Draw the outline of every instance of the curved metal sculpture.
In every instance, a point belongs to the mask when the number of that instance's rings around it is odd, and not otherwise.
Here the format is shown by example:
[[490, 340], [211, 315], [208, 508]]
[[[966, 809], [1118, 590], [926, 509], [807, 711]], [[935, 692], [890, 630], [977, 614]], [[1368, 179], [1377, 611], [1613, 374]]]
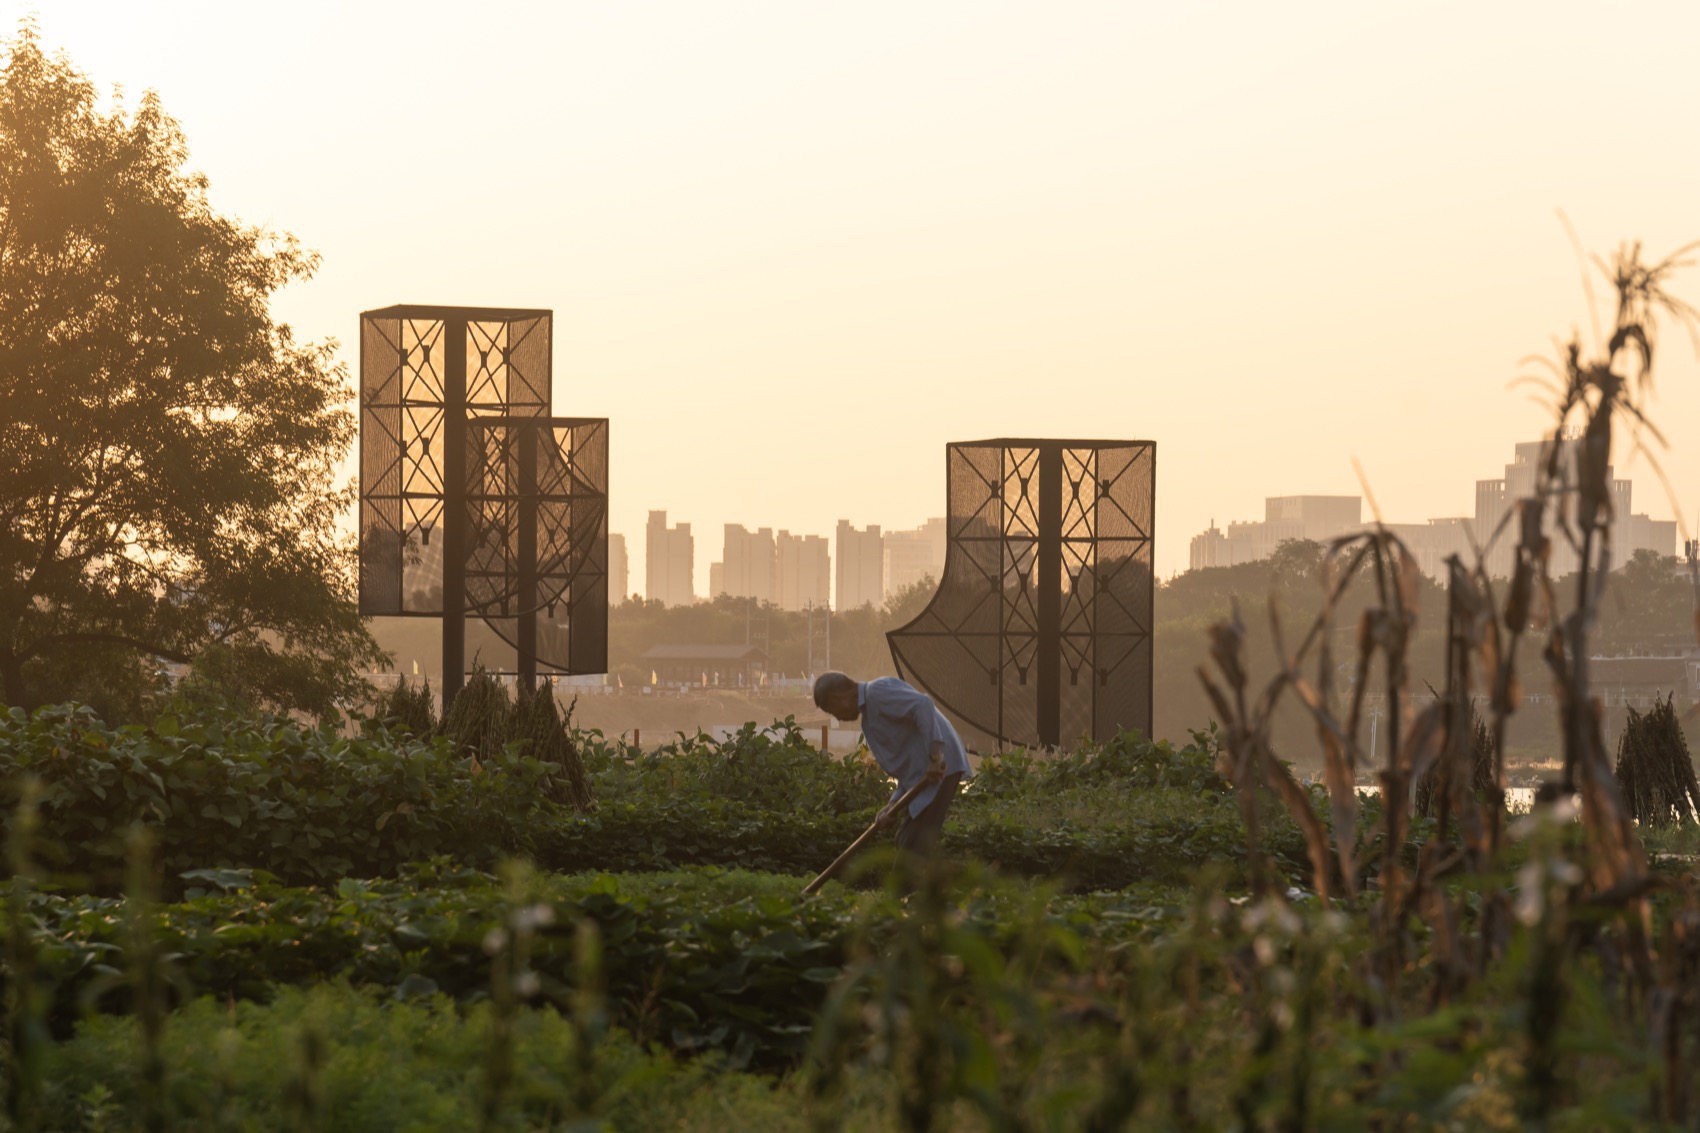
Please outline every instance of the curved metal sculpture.
[[970, 727], [1003, 743], [1055, 745], [1082, 736], [1102, 741], [1129, 727], [1150, 733], [1152, 714], [1153, 534], [1156, 445], [1151, 441], [996, 439], [947, 445], [948, 533], [944, 578], [928, 606], [915, 620], [887, 634], [897, 672]]
[[516, 651], [517, 671], [532, 685], [538, 672], [601, 673], [606, 663], [607, 420], [552, 418], [552, 312], [537, 310], [399, 305], [361, 314], [360, 543], [360, 612], [370, 616], [431, 616], [443, 619], [443, 679], [446, 704], [464, 681], [466, 615], [479, 616]]

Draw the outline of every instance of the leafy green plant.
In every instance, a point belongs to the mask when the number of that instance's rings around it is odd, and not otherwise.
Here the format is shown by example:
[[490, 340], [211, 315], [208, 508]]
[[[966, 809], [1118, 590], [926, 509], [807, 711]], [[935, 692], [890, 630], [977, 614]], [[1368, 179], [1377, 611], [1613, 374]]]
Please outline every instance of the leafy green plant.
[[[32, 939], [53, 942], [39, 965], [57, 989], [54, 1018], [68, 1027], [86, 1001], [108, 1010], [138, 1010], [138, 999], [118, 994], [102, 971], [136, 968], [138, 939], [159, 955], [171, 955], [184, 984], [199, 991], [243, 999], [270, 999], [281, 986], [318, 981], [333, 973], [405, 998], [438, 993], [497, 1004], [496, 1032], [522, 1001], [550, 1001], [575, 1014], [589, 1034], [602, 1008], [580, 994], [582, 973], [592, 971], [612, 1014], [641, 1036], [688, 1051], [725, 1050], [738, 1062], [784, 1060], [799, 1051], [820, 986], [836, 974], [854, 896], [844, 892], [801, 905], [795, 899], [796, 879], [714, 871], [633, 878], [613, 875], [538, 876], [518, 889], [489, 875], [442, 863], [418, 868], [391, 882], [344, 880], [332, 889], [291, 888], [239, 871], [195, 871], [188, 899], [148, 912], [118, 898], [31, 896], [25, 912], [45, 925]], [[584, 953], [578, 925], [594, 924], [601, 961]]]
[[136, 827], [127, 832], [126, 848], [130, 869], [124, 920], [125, 954], [129, 969], [128, 985], [130, 1006], [139, 1026], [137, 1073], [140, 1126], [148, 1133], [161, 1133], [169, 1124], [166, 1099], [166, 1069], [161, 1046], [169, 1005], [166, 965], [170, 962], [168, 955], [160, 948], [154, 931], [157, 920], [155, 911], [156, 887], [152, 837], [146, 827]]
[[248, 718], [215, 713], [188, 720], [161, 716], [149, 727], [108, 728], [84, 710], [53, 706], [28, 715], [16, 709], [0, 721], [0, 787], [13, 799], [27, 777], [41, 781], [41, 818], [54, 839], [42, 848], [47, 864], [98, 891], [117, 891], [125, 875], [124, 831], [137, 822], [153, 828], [162, 871], [171, 882], [185, 870], [216, 866], [255, 866], [299, 882], [391, 873], [407, 862], [456, 851], [475, 864], [492, 866], [502, 855], [528, 851], [542, 817], [558, 813], [548, 801], [558, 770], [526, 756], [504, 752], [491, 763], [492, 774], [477, 774], [441, 739], [427, 743], [381, 731], [353, 737], [276, 718]]
[[1213, 725], [1207, 730], [1193, 732], [1192, 743], [1176, 749], [1167, 741], [1150, 741], [1135, 731], [1126, 731], [1101, 744], [1086, 743], [1046, 759], [1021, 748], [984, 757], [970, 786], [970, 795], [983, 798], [1027, 794], [1047, 795], [1072, 786], [1109, 787], [1128, 792], [1159, 789], [1228, 796], [1231, 787], [1218, 771], [1219, 745]]
[[581, 737], [585, 760], [599, 797], [658, 802], [687, 798], [746, 811], [820, 815], [857, 814], [886, 802], [891, 783], [872, 761], [852, 753], [842, 756], [823, 753], [813, 745], [791, 715], [766, 727], [749, 722], [723, 741], [700, 732], [640, 751], [622, 743], [610, 744], [595, 732]]
[[552, 773], [546, 790], [551, 801], [581, 810], [590, 809], [595, 803], [570, 723], [570, 710], [564, 720], [557, 708], [552, 687], [531, 691], [520, 685], [512, 698], [494, 675], [476, 665], [464, 688], [455, 697], [441, 723], [441, 730], [457, 751], [469, 758], [475, 771], [495, 770], [505, 758], [520, 755], [546, 766]]
[[[39, 848], [61, 884], [117, 893], [125, 875], [123, 832], [133, 822], [152, 827], [165, 883], [197, 868], [259, 868], [292, 883], [335, 883], [339, 878], [393, 876], [407, 863], [445, 856], [489, 870], [505, 855], [523, 855], [550, 870], [655, 870], [687, 865], [720, 865], [797, 874], [815, 872], [855, 837], [889, 795], [889, 781], [867, 761], [822, 755], [788, 719], [766, 730], [749, 725], [723, 743], [701, 734], [643, 753], [590, 733], [570, 733], [601, 802], [590, 814], [557, 800], [577, 795], [568, 769], [508, 744], [475, 767], [440, 736], [428, 742], [376, 726], [352, 736], [282, 720], [215, 713], [112, 729], [78, 708], [58, 707], [0, 717], [0, 790], [15, 792], [29, 775], [43, 782], [42, 814], [54, 837]], [[945, 841], [951, 853], [1083, 888], [1119, 887], [1143, 880], [1184, 881], [1215, 860], [1244, 860], [1239, 814], [1207, 769], [1206, 751], [1130, 740], [1051, 764], [1016, 755], [988, 763], [987, 788], [966, 791]], [[1269, 847], [1287, 872], [1302, 869], [1303, 845], [1290, 819], [1266, 817]]]
[[34, 854], [40, 821], [38, 808], [39, 786], [32, 778], [21, 784], [19, 801], [5, 843], [11, 882], [6, 911], [5, 982], [5, 1098], [7, 1119], [14, 1130], [36, 1129], [43, 1071], [43, 1058], [47, 1042], [45, 994], [37, 975], [41, 941], [40, 925], [32, 917], [31, 907], [37, 876]]
[[[176, 1010], [164, 1046], [175, 1129], [295, 1129], [307, 1122], [325, 1133], [399, 1133], [410, 1130], [476, 1130], [483, 1104], [481, 1070], [491, 1027], [491, 1006], [480, 1002], [461, 1009], [442, 997], [426, 996], [398, 1002], [333, 981], [308, 989], [283, 989], [272, 1003], [227, 1002], [209, 995]], [[503, 1127], [533, 1129], [742, 1129], [760, 1133], [797, 1128], [797, 1100], [783, 1085], [706, 1059], [681, 1059], [647, 1049], [626, 1033], [611, 1030], [595, 1043], [601, 1093], [597, 1118], [580, 1122], [567, 1098], [578, 1088], [577, 1040], [571, 1019], [549, 1008], [520, 1008], [514, 1019], [514, 1080], [501, 1114]], [[138, 1040], [134, 1019], [108, 1016], [90, 1019], [48, 1053], [45, 1126], [65, 1130], [127, 1130], [137, 1105], [136, 1082], [125, 1066]], [[300, 1097], [301, 1035], [318, 1035], [312, 1109]]]

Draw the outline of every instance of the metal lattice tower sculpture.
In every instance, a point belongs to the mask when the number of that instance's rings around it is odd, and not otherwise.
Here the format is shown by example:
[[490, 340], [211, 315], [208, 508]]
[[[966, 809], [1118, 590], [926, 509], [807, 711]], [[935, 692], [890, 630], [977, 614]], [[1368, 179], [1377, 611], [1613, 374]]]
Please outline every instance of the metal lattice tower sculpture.
[[361, 314], [360, 611], [368, 616], [431, 616], [443, 619], [443, 679], [446, 704], [465, 679], [465, 616], [478, 616], [516, 650], [517, 672], [531, 685], [540, 671], [568, 674], [602, 672], [606, 662], [607, 594], [607, 420], [551, 417], [551, 311], [396, 305]]
[[562, 673], [604, 672], [607, 652], [607, 497], [608, 425], [606, 419], [540, 418], [475, 418], [469, 421], [466, 494], [469, 536], [466, 569], [467, 612], [481, 617], [523, 659], [531, 657], [547, 671]]
[[948, 527], [944, 578], [928, 606], [914, 621], [887, 634], [897, 672], [970, 727], [1004, 743], [1055, 745], [1083, 736], [1102, 741], [1129, 727], [1150, 733], [1152, 714], [1153, 537], [1156, 446], [1154, 442], [999, 439], [947, 445]]

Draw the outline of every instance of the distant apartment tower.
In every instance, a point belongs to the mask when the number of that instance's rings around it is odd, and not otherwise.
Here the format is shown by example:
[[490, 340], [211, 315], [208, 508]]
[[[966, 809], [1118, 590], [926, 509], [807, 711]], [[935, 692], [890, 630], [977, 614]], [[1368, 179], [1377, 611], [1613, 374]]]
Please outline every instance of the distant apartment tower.
[[[1454, 555], [1471, 565], [1477, 547], [1489, 547], [1485, 562], [1489, 576], [1503, 578], [1511, 574], [1517, 533], [1509, 516], [1517, 501], [1534, 494], [1545, 442], [1518, 443], [1501, 479], [1476, 481], [1475, 516], [1440, 518], [1417, 524], [1385, 524], [1409, 549], [1423, 573], [1438, 580], [1444, 577], [1447, 559]], [[1322, 543], [1363, 529], [1360, 497], [1268, 497], [1264, 522], [1229, 524], [1225, 534], [1214, 524], [1191, 540], [1189, 563], [1191, 569], [1233, 565], [1269, 557], [1283, 540], [1303, 538]], [[1676, 524], [1632, 512], [1632, 481], [1616, 479], [1608, 467], [1613, 515], [1611, 531], [1614, 565], [1626, 563], [1637, 550], [1648, 549], [1668, 558], [1676, 553]], [[1556, 578], [1576, 571], [1577, 555], [1565, 539], [1556, 538], [1551, 541], [1550, 572]], [[1575, 440], [1565, 440], [1559, 458], [1566, 489], [1574, 491]], [[1551, 508], [1546, 513], [1549, 534]]]
[[777, 565], [775, 587], [777, 594], [775, 603], [780, 609], [797, 612], [808, 606], [829, 607], [831, 598], [829, 544], [823, 536], [794, 535], [783, 529], [776, 535]]
[[623, 534], [610, 533], [608, 537], [608, 592], [610, 605], [622, 605], [630, 599], [630, 583], [626, 541]]
[[[1304, 506], [1294, 501], [1317, 500], [1334, 501], [1309, 514], [1308, 521], [1295, 526], [1290, 519], [1230, 524], [1226, 535], [1214, 524], [1191, 540], [1189, 569], [1233, 565], [1267, 558], [1287, 539], [1306, 539], [1325, 545], [1339, 536], [1351, 534], [1363, 528], [1361, 521], [1340, 526], [1346, 516], [1357, 511], [1360, 497], [1282, 497], [1266, 500], [1266, 511], [1291, 514], [1293, 508]], [[1387, 529], [1397, 536], [1414, 555], [1422, 572], [1436, 579], [1444, 576], [1446, 557], [1469, 552], [1470, 518], [1432, 519], [1423, 524], [1387, 524]]]
[[1226, 535], [1216, 526], [1213, 517], [1207, 530], [1192, 537], [1189, 547], [1189, 570], [1196, 570], [1231, 565], [1231, 554]]
[[711, 597], [725, 595], [768, 603], [775, 602], [775, 575], [777, 567], [777, 550], [772, 528], [762, 528], [752, 532], [738, 524], [725, 524], [724, 529], [723, 556], [721, 561], [711, 565]]
[[942, 580], [946, 549], [948, 526], [946, 518], [929, 518], [919, 529], [887, 532], [883, 535], [884, 571], [885, 593], [894, 594], [929, 577], [936, 583]]
[[1437, 582], [1446, 579], [1446, 560], [1455, 555], [1467, 564], [1473, 562], [1470, 546], [1470, 535], [1474, 521], [1469, 517], [1446, 517], [1413, 524], [1385, 523], [1386, 529], [1400, 540], [1415, 559], [1421, 572]]
[[884, 603], [884, 544], [879, 525], [870, 525], [860, 532], [845, 519], [837, 523], [835, 548], [836, 570], [836, 609], [853, 610], [869, 604], [877, 608]]
[[646, 532], [646, 598], [671, 606], [689, 605], [695, 601], [694, 582], [694, 542], [688, 522], [669, 527], [665, 510], [653, 510], [649, 512]]
[[1191, 539], [1189, 569], [1231, 565], [1268, 558], [1285, 540], [1300, 539], [1323, 543], [1361, 527], [1361, 498], [1356, 496], [1304, 495], [1265, 498], [1265, 520], [1258, 522], [1229, 523], [1226, 535], [1212, 521], [1210, 529]]
[[[1497, 530], [1498, 536], [1486, 557], [1488, 572], [1492, 577], [1509, 577], [1512, 573], [1517, 535], [1513, 520], [1506, 519], [1518, 500], [1533, 495], [1547, 441], [1516, 444], [1513, 462], [1504, 466], [1503, 479], [1477, 481], [1473, 532], [1479, 545], [1486, 546]], [[1612, 520], [1610, 530], [1614, 566], [1622, 566], [1638, 549], [1650, 549], [1664, 557], [1676, 555], [1676, 521], [1658, 521], [1632, 511], [1632, 480], [1615, 478], [1613, 468], [1607, 467], [1606, 476], [1611, 485]], [[1579, 565], [1577, 553], [1564, 538], [1553, 538], [1548, 570], [1555, 579], [1576, 571]], [[1562, 440], [1559, 461], [1565, 491], [1575, 491], [1576, 440]], [[1544, 517], [1547, 534], [1552, 534], [1551, 506]]]

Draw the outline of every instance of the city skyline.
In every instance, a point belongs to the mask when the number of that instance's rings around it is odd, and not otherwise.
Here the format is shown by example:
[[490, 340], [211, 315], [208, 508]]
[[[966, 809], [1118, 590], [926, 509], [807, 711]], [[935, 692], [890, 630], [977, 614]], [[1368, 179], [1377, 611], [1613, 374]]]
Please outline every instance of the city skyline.
[[[861, 6], [853, 16], [773, 3], [638, 10], [497, 3], [473, 23], [445, 4], [298, 5], [282, 23], [261, 9], [187, 2], [40, 4], [0, 2], [9, 23], [33, 11], [48, 50], [64, 50], [100, 89], [157, 90], [224, 211], [293, 234], [324, 255], [318, 278], [282, 291], [277, 310], [304, 340], [334, 337], [353, 366], [358, 311], [404, 302], [509, 305], [555, 310], [555, 404], [568, 414], [612, 419], [611, 526], [634, 534], [653, 499], [708, 533], [757, 509], [775, 529], [829, 533], [844, 514], [911, 529], [943, 509], [938, 479], [946, 443], [1004, 435], [1149, 437], [1166, 447], [1157, 500], [1157, 573], [1185, 568], [1188, 537], [1215, 515], [1255, 515], [1264, 489], [1242, 471], [1279, 468], [1289, 493], [1360, 493], [1354, 457], [1385, 515], [1468, 515], [1468, 488], [1432, 466], [1485, 467], [1548, 424], [1547, 411], [1509, 383], [1574, 329], [1594, 333], [1563, 208], [1588, 253], [1640, 238], [1655, 258], [1699, 236], [1700, 158], [1648, 107], [1691, 104], [1699, 87], [1684, 50], [1700, 36], [1700, 8], [1668, 2], [1601, 15], [1587, 6], [1438, 4], [1416, 11], [1341, 3], [1290, 11], [1252, 4], [1081, 7], [1068, 20], [1039, 5]], [[1666, 339], [1653, 417], [1672, 444], [1662, 457], [1691, 530], [1700, 501], [1700, 369], [1682, 335]], [[1674, 515], [1645, 464], [1622, 446], [1618, 472], [1645, 482], [1638, 504], [1657, 520]], [[462, 139], [433, 158], [415, 142], [425, 121], [432, 137]], [[1678, 295], [1700, 296], [1700, 272], [1675, 277]], [[1611, 44], [1635, 44], [1634, 66], [1615, 64]], [[644, 548], [632, 545], [629, 571], [642, 578]]]
[[[1537, 468], [1547, 452], [1545, 441], [1525, 441], [1513, 446], [1513, 457], [1497, 478], [1475, 478], [1472, 512], [1417, 521], [1382, 515], [1381, 522], [1404, 542], [1425, 574], [1436, 580], [1444, 578], [1446, 558], [1453, 555], [1472, 565], [1475, 547], [1483, 550], [1489, 577], [1510, 577], [1517, 533], [1504, 522], [1517, 500], [1533, 496]], [[1228, 521], [1225, 534], [1212, 518], [1209, 527], [1189, 540], [1189, 569], [1231, 565], [1270, 557], [1284, 540], [1303, 539], [1321, 543], [1362, 530], [1376, 518], [1364, 514], [1364, 498], [1358, 495], [1294, 495], [1266, 496], [1263, 520]], [[1669, 557], [1678, 553], [1679, 535], [1675, 521], [1651, 519], [1645, 512], [1634, 511], [1633, 480], [1612, 476], [1613, 466], [1606, 467], [1613, 490], [1611, 535], [1614, 561], [1620, 567], [1642, 548]], [[1551, 568], [1557, 577], [1575, 570], [1576, 553], [1554, 530], [1549, 509], [1545, 529], [1554, 537]], [[1573, 469], [1575, 440], [1566, 440], [1560, 464]]]
[[[730, 523], [723, 525], [718, 561], [713, 543], [697, 539], [689, 520], [670, 523], [667, 509], [650, 509], [645, 527], [645, 562], [652, 542], [660, 548], [668, 569], [653, 574], [646, 569], [641, 589], [632, 573], [623, 593], [616, 582], [629, 563], [629, 546], [623, 533], [610, 531], [610, 600], [616, 603], [635, 594], [671, 605], [708, 601], [722, 594], [768, 602], [781, 609], [799, 610], [811, 605], [846, 609], [883, 602], [885, 595], [929, 577], [939, 581], [943, 572], [946, 519], [933, 516], [913, 530], [884, 530], [876, 523], [858, 531], [848, 520], [839, 519], [831, 536]], [[847, 547], [850, 566], [844, 564]]]

